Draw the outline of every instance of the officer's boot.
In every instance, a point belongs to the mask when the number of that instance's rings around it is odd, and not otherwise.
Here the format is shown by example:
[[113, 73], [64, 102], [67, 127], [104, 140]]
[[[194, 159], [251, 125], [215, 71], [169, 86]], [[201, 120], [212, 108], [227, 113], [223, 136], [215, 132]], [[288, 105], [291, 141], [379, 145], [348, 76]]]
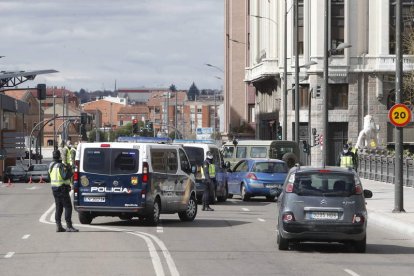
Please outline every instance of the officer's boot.
[[206, 211], [214, 211], [214, 209], [212, 208], [208, 205], [207, 204]]
[[58, 223], [56, 223], [56, 232], [65, 232], [66, 230], [62, 225], [60, 222]]
[[66, 232], [79, 232], [79, 230], [73, 227], [72, 223], [67, 223], [67, 227]]
[[203, 203], [202, 211], [205, 211], [206, 209], [206, 205], [207, 204]]

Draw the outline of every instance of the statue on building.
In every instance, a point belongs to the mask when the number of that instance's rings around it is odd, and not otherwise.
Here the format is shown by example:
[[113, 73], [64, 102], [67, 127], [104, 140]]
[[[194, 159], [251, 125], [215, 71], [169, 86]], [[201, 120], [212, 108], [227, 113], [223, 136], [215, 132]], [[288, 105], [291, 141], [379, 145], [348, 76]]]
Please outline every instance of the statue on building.
[[363, 128], [360, 132], [355, 147], [358, 149], [376, 149], [378, 146], [378, 139], [379, 131], [375, 123], [374, 118], [370, 115], [366, 115], [364, 118], [364, 124]]

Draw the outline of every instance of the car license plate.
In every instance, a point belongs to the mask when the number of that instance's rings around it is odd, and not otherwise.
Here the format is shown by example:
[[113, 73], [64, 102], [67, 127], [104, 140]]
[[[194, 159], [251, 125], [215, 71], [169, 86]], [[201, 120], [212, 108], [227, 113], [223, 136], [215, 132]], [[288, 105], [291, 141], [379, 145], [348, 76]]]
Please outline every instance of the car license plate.
[[265, 186], [267, 187], [265, 188], [275, 188], [280, 186], [276, 184], [270, 184]]
[[84, 202], [105, 202], [105, 197], [84, 197]]
[[315, 220], [337, 220], [338, 218], [338, 213], [334, 212], [312, 212], [311, 214], [311, 218]]

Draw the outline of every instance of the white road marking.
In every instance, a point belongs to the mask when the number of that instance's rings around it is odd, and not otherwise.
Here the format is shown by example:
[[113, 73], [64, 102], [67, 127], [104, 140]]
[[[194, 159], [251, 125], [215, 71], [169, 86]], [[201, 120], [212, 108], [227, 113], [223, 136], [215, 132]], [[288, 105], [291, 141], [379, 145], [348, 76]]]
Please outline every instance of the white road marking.
[[344, 271], [353, 276], [360, 276], [360, 275], [353, 271], [349, 269], [344, 269]]
[[14, 252], [9, 252], [3, 257], [6, 258], [10, 258], [16, 253]]
[[30, 234], [27, 234], [23, 236], [22, 239], [28, 239], [30, 236]]
[[250, 211], [248, 208], [242, 208], [242, 210], [247, 212]]
[[33, 186], [29, 188], [25, 188], [28, 190], [31, 190], [40, 189], [40, 187], [34, 186]]
[[163, 233], [163, 227], [161, 226], [157, 226], [156, 230], [158, 234], [159, 233]]
[[267, 220], [261, 219], [263, 218], [259, 218], [257, 219], [261, 222], [265, 222]]
[[[118, 232], [122, 232], [128, 234], [137, 236], [141, 238], [146, 242], [156, 275], [159, 276], [163, 276], [165, 275], [163, 267], [157, 250], [155, 246], [153, 240], [161, 250], [167, 263], [168, 267], [170, 271], [170, 275], [175, 276], [180, 276], [174, 261], [172, 257], [164, 243], [157, 237], [153, 235], [147, 233], [141, 232], [132, 232], [128, 229], [117, 228], [113, 227], [98, 226], [92, 225], [83, 225], [75, 224], [75, 226], [80, 227], [99, 229], [110, 231]], [[48, 210], [39, 218], [39, 222], [47, 224], [54, 224], [54, 215], [55, 204], [52, 204]], [[47, 221], [46, 219], [49, 215], [51, 212], [51, 221]]]

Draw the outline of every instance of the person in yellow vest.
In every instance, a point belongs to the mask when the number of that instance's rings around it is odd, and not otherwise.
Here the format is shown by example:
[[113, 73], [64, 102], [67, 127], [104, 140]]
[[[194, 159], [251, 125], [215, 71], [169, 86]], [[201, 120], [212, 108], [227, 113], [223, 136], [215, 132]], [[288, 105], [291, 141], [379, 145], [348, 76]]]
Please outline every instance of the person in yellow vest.
[[71, 165], [72, 160], [71, 155], [71, 151], [72, 145], [70, 140], [68, 140], [62, 150], [62, 163], [66, 165]]
[[[56, 232], [78, 232], [79, 230], [73, 227], [71, 218], [72, 214], [72, 207], [70, 194], [71, 187], [70, 182], [71, 174], [64, 164], [62, 164], [60, 151], [56, 149], [53, 153], [53, 162], [50, 163], [49, 168], [50, 181], [53, 195], [55, 200], [56, 209], [55, 212]], [[65, 211], [65, 219], [67, 227], [66, 229], [62, 226], [61, 222], [61, 218], [63, 213], [63, 208]]]
[[337, 162], [337, 166], [348, 168], [353, 168], [355, 171], [357, 162], [355, 156], [355, 154], [349, 150], [349, 145], [344, 143], [343, 150], [340, 155]]
[[203, 198], [202, 197], [203, 205], [202, 210], [205, 211], [213, 211], [215, 210], [210, 207], [210, 198], [213, 193], [214, 189], [215, 175], [215, 166], [213, 162], [213, 156], [211, 152], [207, 151], [206, 155], [206, 159], [205, 159], [201, 168], [201, 177], [203, 180], [204, 185]]

